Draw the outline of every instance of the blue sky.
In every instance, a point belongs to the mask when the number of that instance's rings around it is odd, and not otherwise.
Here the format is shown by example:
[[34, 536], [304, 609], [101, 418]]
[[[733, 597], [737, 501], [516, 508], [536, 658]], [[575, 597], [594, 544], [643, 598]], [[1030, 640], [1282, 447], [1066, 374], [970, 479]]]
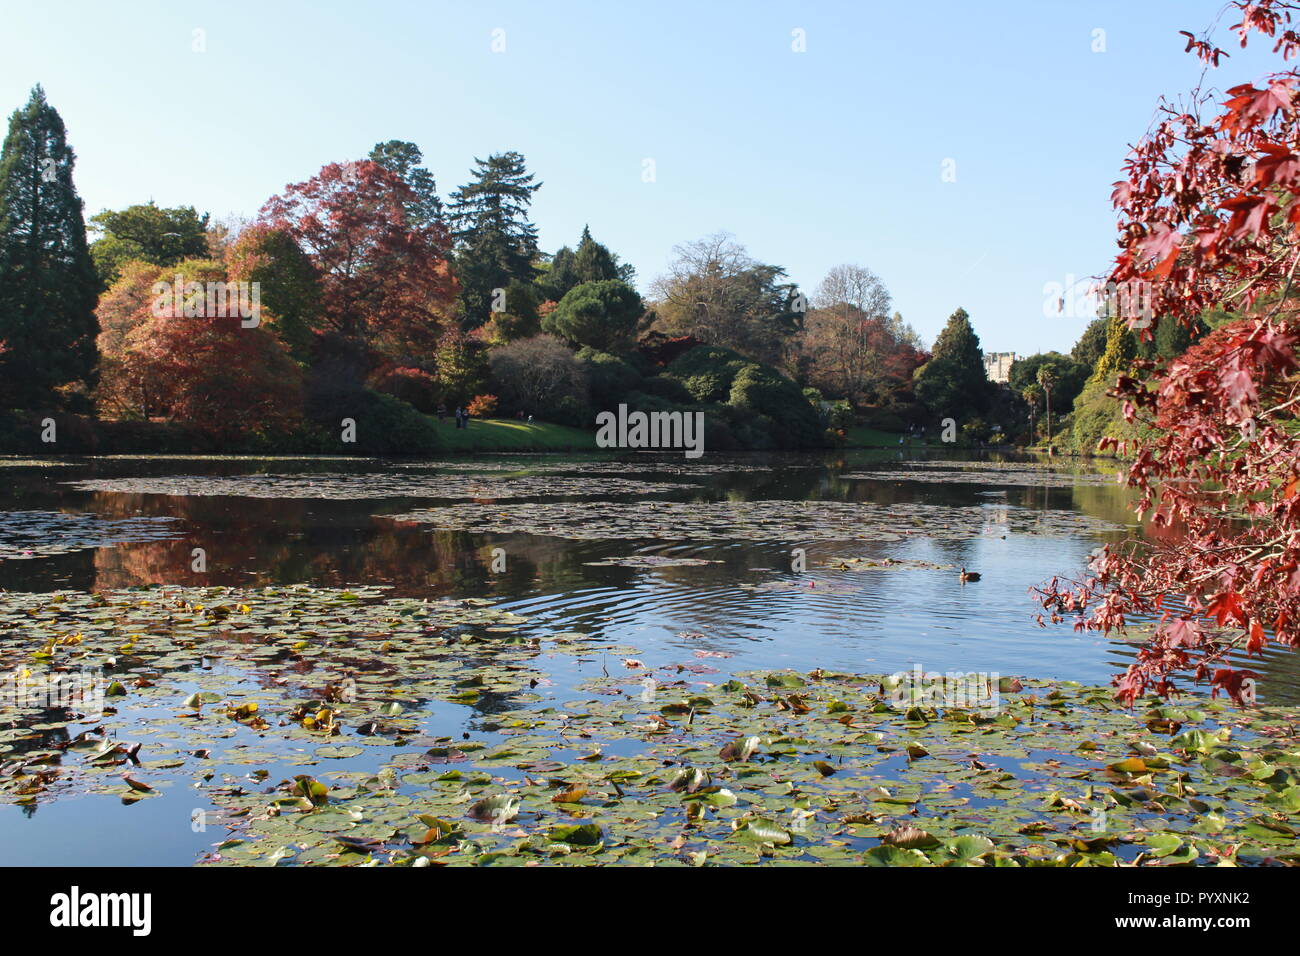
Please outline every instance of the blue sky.
[[[1103, 272], [1114, 250], [1114, 219], [1108, 197], [1129, 145], [1147, 128], [1160, 95], [1188, 90], [1201, 72], [1176, 31], [1208, 27], [1223, 6], [1221, 0], [1020, 0], [1004, 2], [597, 2], [263, 3], [40, 3], [8, 5], [0, 48], [0, 109], [7, 115], [39, 81], [67, 123], [87, 214], [149, 200], [225, 215], [253, 215], [266, 198], [333, 161], [362, 158], [376, 141], [394, 138], [418, 142], [444, 196], [466, 179], [474, 157], [515, 148], [544, 184], [532, 207], [544, 250], [575, 242], [583, 226], [638, 268], [641, 287], [665, 269], [675, 244], [722, 230], [732, 232], [757, 259], [781, 265], [809, 291], [834, 264], [868, 265], [884, 279], [900, 312], [930, 342], [956, 306], [966, 307], [986, 350], [1069, 350], [1087, 318], [1043, 316], [1044, 284]], [[1262, 48], [1232, 54], [1211, 81], [1221, 89], [1256, 78], [1273, 66]], [[794, 53], [794, 30], [804, 30], [806, 52]], [[645, 159], [654, 160], [654, 182], [644, 182]], [[1093, 52], [1098, 29], [1104, 30], [1104, 52]]]

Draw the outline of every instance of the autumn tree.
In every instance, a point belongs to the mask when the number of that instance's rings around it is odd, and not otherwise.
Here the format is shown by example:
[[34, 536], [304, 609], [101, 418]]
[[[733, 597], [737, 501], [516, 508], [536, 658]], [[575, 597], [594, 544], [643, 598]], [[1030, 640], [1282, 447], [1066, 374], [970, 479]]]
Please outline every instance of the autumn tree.
[[410, 364], [414, 357], [431, 354], [452, 311], [457, 286], [449, 268], [447, 236], [439, 225], [412, 226], [408, 221], [406, 205], [417, 199], [409, 186], [394, 173], [372, 160], [328, 165], [309, 181], [291, 185], [263, 206], [258, 223], [267, 229], [283, 231], [307, 255], [319, 278], [321, 327], [355, 352], [369, 370], [388, 364]]
[[159, 297], [154, 287], [161, 281], [172, 282], [175, 275], [162, 279], [168, 268], [142, 260], [130, 260], [124, 263], [118, 277], [99, 299], [96, 314], [100, 327], [97, 343], [100, 361], [96, 398], [100, 416], [106, 418], [148, 418], [166, 411], [159, 397], [155, 382], [148, 377], [136, 351], [140, 343], [147, 340], [147, 333], [137, 334], [137, 330], [147, 326], [152, 317], [152, 307]]
[[699, 341], [728, 348], [770, 364], [778, 362], [789, 340], [802, 327], [807, 305], [795, 284], [785, 281], [786, 271], [780, 267], [758, 262], [728, 233], [721, 233], [676, 246], [669, 270], [652, 284], [657, 330], [669, 336], [692, 336]]
[[182, 422], [223, 444], [249, 436], [276, 437], [291, 431], [301, 419], [303, 372], [267, 327], [246, 327], [238, 315], [192, 318], [167, 314], [152, 321], [134, 353], [139, 378], [148, 381], [156, 399], [173, 420]]
[[94, 314], [99, 284], [87, 245], [82, 203], [73, 183], [74, 153], [67, 143], [65, 124], [38, 84], [25, 107], [12, 113], [0, 158], [0, 347], [0, 400], [28, 409], [52, 402], [58, 391], [93, 384], [96, 362], [95, 337], [98, 329]]
[[[1106, 546], [1079, 580], [1053, 580], [1043, 591], [1044, 604], [1054, 619], [1077, 615], [1077, 626], [1108, 631], [1138, 620], [1154, 621], [1151, 635], [1117, 683], [1120, 698], [1131, 703], [1146, 692], [1171, 693], [1184, 673], [1238, 699], [1246, 698], [1251, 674], [1238, 657], [1257, 653], [1271, 640], [1293, 647], [1300, 643], [1300, 460], [1297, 435], [1300, 388], [1295, 344], [1300, 338], [1300, 312], [1292, 283], [1300, 262], [1300, 72], [1289, 69], [1229, 88], [1224, 96], [1196, 89], [1179, 104], [1162, 104], [1150, 130], [1132, 151], [1112, 196], [1119, 215], [1120, 250], [1108, 280], [1117, 288], [1137, 286], [1149, 294], [1150, 312], [1190, 326], [1204, 315], [1227, 313], [1230, 318], [1173, 360], [1124, 360], [1131, 352], [1120, 331], [1150, 339], [1149, 315], [1129, 314], [1113, 319], [1099, 373], [1107, 376], [1138, 436], [1127, 448], [1110, 438], [1103, 445], [1132, 455], [1127, 481], [1138, 493], [1138, 514], [1161, 533]], [[1286, 60], [1300, 52], [1293, 1], [1234, 0], [1240, 22], [1232, 28], [1243, 47], [1258, 33]], [[1213, 34], [1185, 33], [1188, 50], [1216, 66], [1224, 55]]]
[[404, 205], [408, 225], [416, 229], [436, 226], [446, 228], [444, 205], [437, 193], [436, 182], [431, 172], [423, 166], [423, 153], [416, 144], [397, 140], [390, 140], [375, 145], [368, 157], [398, 177], [410, 189], [411, 197]]
[[[103, 365], [98, 394], [101, 413], [107, 417], [164, 418], [180, 422], [222, 443], [254, 435], [277, 435], [293, 429], [302, 414], [302, 372], [274, 333], [274, 317], [262, 312], [255, 325], [231, 308], [208, 314], [206, 291], [210, 283], [230, 282], [224, 264], [214, 260], [188, 260], [166, 267], [135, 260], [125, 264], [121, 275], [105, 294], [98, 308]], [[182, 309], [176, 310], [175, 285], [179, 276]]]
[[860, 406], [888, 402], [911, 384], [912, 375], [923, 359], [914, 333], [897, 314], [890, 316], [891, 297], [883, 282], [871, 270], [854, 264], [834, 267], [820, 283], [802, 329], [794, 341], [794, 362], [804, 379], [826, 394], [843, 397]]

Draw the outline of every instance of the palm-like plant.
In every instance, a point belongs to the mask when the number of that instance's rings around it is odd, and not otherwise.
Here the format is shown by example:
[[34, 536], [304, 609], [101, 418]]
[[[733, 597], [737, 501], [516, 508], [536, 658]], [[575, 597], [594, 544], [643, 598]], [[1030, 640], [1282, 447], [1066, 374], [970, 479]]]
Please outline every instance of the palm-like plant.
[[1037, 415], [1037, 408], [1042, 396], [1042, 389], [1035, 383], [1031, 383], [1022, 390], [1022, 397], [1029, 406], [1030, 426], [1030, 430], [1031, 442], [1035, 432], [1035, 427]]
[[1046, 411], [1047, 443], [1049, 450], [1051, 446], [1051, 392], [1056, 382], [1056, 374], [1055, 367], [1049, 363], [1040, 366], [1037, 372], [1037, 383], [1041, 387], [1045, 397]]

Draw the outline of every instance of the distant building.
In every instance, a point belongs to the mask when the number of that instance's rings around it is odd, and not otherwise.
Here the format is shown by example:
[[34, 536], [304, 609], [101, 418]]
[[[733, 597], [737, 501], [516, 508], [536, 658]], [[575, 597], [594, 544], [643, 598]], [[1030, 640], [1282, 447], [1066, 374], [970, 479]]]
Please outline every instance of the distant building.
[[985, 352], [983, 358], [987, 376], [990, 381], [1001, 384], [1008, 383], [1012, 364], [1016, 361], [1016, 352]]

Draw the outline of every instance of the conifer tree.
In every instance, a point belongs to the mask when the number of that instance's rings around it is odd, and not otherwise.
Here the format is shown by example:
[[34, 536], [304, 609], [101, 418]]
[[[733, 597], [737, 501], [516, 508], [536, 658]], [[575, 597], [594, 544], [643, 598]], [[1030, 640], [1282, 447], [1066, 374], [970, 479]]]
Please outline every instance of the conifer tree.
[[930, 360], [917, 369], [914, 378], [914, 393], [936, 416], [960, 418], [974, 412], [984, 412], [989, 406], [990, 390], [979, 340], [964, 309], [959, 308], [950, 318], [935, 343]]
[[38, 84], [25, 107], [12, 113], [0, 160], [0, 343], [4, 343], [0, 358], [0, 399], [24, 408], [48, 407], [58, 387], [78, 383], [93, 384], [98, 327], [95, 312], [99, 283], [87, 244], [82, 202], [73, 185], [74, 152], [67, 144], [64, 123]]
[[576, 251], [567, 246], [563, 247], [552, 257], [549, 271], [536, 281], [540, 291], [546, 297], [558, 302], [571, 290], [582, 283], [618, 280], [630, 286], [634, 281], [636, 270], [631, 264], [620, 262], [620, 258], [605, 245], [594, 240], [585, 225]]
[[423, 153], [416, 144], [403, 141], [391, 140], [376, 145], [369, 154], [370, 159], [392, 172], [412, 190], [414, 198], [405, 204], [408, 224], [415, 230], [433, 226], [446, 228], [444, 204], [437, 194], [435, 178], [429, 170], [421, 165], [423, 161]]
[[[538, 253], [536, 228], [527, 218], [532, 196], [542, 184], [533, 182], [533, 175], [526, 171], [524, 157], [515, 151], [490, 156], [486, 161], [477, 159], [472, 181], [452, 194], [448, 217], [456, 247], [455, 268], [461, 287], [460, 301], [462, 322], [471, 329], [482, 324], [491, 316], [495, 289], [505, 290], [512, 279], [530, 283], [534, 277], [533, 263]], [[510, 303], [504, 303], [504, 311], [510, 311]]]

